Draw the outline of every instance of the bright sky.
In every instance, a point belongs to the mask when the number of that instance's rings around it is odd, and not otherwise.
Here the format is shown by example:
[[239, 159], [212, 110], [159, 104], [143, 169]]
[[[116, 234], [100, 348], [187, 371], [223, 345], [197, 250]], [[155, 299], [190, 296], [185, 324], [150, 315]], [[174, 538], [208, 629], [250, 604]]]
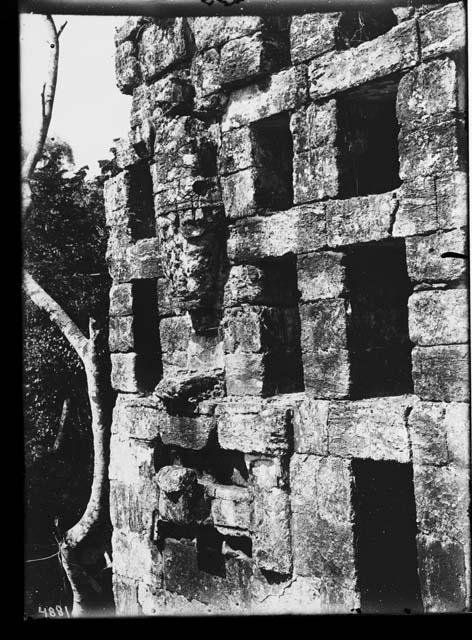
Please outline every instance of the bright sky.
[[[49, 135], [59, 137], [67, 141], [73, 149], [76, 165], [81, 166], [88, 164], [93, 174], [98, 171], [97, 160], [111, 157], [109, 151], [114, 139], [128, 134], [131, 97], [121, 94], [115, 84], [114, 51], [114, 27], [123, 23], [124, 17], [80, 16], [54, 16], [57, 28], [67, 19], [67, 24], [60, 37], [60, 53], [56, 94]], [[46, 64], [48, 52], [45, 36], [44, 17], [33, 15], [20, 15], [20, 71], [22, 142], [28, 148], [39, 125], [41, 112], [41, 91], [46, 75]]]

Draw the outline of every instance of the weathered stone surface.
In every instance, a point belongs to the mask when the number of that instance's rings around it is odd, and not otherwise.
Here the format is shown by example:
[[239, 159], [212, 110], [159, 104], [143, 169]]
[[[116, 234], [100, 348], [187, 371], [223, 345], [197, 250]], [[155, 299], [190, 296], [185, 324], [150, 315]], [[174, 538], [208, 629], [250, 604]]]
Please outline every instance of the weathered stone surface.
[[399, 137], [399, 153], [400, 167], [399, 174], [401, 179], [411, 179], [417, 176], [446, 172], [465, 171], [465, 155], [466, 135], [464, 123], [461, 119], [451, 119], [438, 121], [432, 119], [422, 124], [421, 128], [416, 129], [402, 128]]
[[236, 352], [225, 354], [226, 388], [229, 395], [243, 396], [246, 395], [260, 395], [264, 392], [264, 387], [266, 364], [267, 357], [265, 353], [250, 353], [237, 350]]
[[255, 32], [263, 27], [263, 18], [257, 16], [225, 17], [198, 17], [189, 19], [190, 26], [194, 36], [196, 46], [198, 50], [214, 47], [219, 47], [230, 40], [244, 36]]
[[314, 398], [307, 394], [303, 401], [295, 405], [293, 418], [294, 440], [294, 448], [297, 453], [314, 454], [321, 456], [328, 455], [328, 412], [330, 404], [328, 400], [319, 400]]
[[110, 289], [110, 305], [109, 310], [110, 316], [125, 316], [132, 315], [132, 308], [133, 302], [132, 291], [132, 287], [131, 283], [113, 285]]
[[119, 90], [125, 94], [132, 94], [133, 90], [140, 82], [140, 68], [138, 60], [135, 54], [136, 49], [134, 43], [126, 41], [116, 48], [115, 61], [116, 84]]
[[168, 69], [177, 63], [185, 60], [189, 53], [189, 37], [187, 31], [188, 27], [185, 18], [178, 18], [170, 20], [161, 19], [158, 23], [147, 26], [142, 34], [139, 51], [139, 59], [141, 67], [142, 75], [145, 81], [149, 82]]
[[451, 174], [447, 173], [440, 176], [419, 176], [412, 180], [405, 181], [398, 191], [399, 206], [395, 216], [395, 222], [393, 228], [393, 236], [408, 236], [442, 229], [445, 230], [462, 227], [467, 224], [467, 182], [465, 172], [456, 171]]
[[113, 568], [114, 573], [127, 578], [143, 581], [158, 586], [162, 585], [162, 564], [160, 554], [156, 546], [148, 538], [133, 532], [125, 532], [115, 529], [112, 534], [112, 545], [115, 550]]
[[260, 31], [249, 36], [245, 36], [228, 42], [221, 48], [221, 76], [223, 86], [229, 86], [244, 82], [245, 83], [261, 75], [266, 74], [276, 69], [279, 65], [280, 56], [278, 50], [280, 43], [275, 39], [267, 39]]
[[418, 571], [421, 587], [422, 599], [425, 612], [446, 613], [462, 613], [466, 611], [468, 598], [467, 579], [464, 569], [468, 560], [463, 547], [455, 541], [439, 541], [433, 536], [418, 535], [417, 539], [418, 559]]
[[285, 575], [290, 574], [292, 569], [292, 556], [290, 522], [290, 499], [288, 493], [280, 489], [259, 491], [254, 498], [254, 528], [255, 532], [253, 550], [253, 556], [259, 568]]
[[136, 280], [141, 279], [150, 279], [157, 278], [162, 272], [161, 265], [160, 246], [157, 238], [143, 238], [135, 242], [127, 248], [126, 256], [130, 267], [130, 279]]
[[300, 204], [306, 202], [317, 200], [321, 200], [328, 197], [334, 197], [338, 195], [339, 187], [338, 150], [333, 146], [326, 146], [311, 149], [307, 151], [294, 154], [293, 172], [294, 204]]
[[425, 400], [442, 401], [452, 401], [467, 402], [470, 397], [469, 362], [469, 351], [467, 345], [448, 345], [444, 346], [415, 347], [412, 352], [412, 371], [415, 393]]
[[469, 339], [468, 304], [468, 292], [464, 289], [452, 289], [454, 290], [422, 291], [413, 294], [409, 299], [408, 305], [409, 309], [409, 327], [410, 339], [418, 345], [425, 346], [447, 344], [467, 343]]
[[213, 485], [214, 495], [211, 505], [211, 516], [215, 527], [231, 528], [240, 529], [245, 531], [253, 529], [252, 522], [252, 516], [253, 510], [252, 503], [253, 497], [246, 488], [221, 485]]
[[410, 436], [413, 462], [416, 465], [443, 465], [449, 463], [448, 442], [445, 421], [445, 414], [447, 405], [444, 403], [422, 402], [417, 402], [413, 407], [411, 412], [408, 417], [408, 427]]
[[165, 415], [161, 418], [160, 425], [160, 433], [163, 444], [168, 445], [175, 445], [190, 449], [200, 450], [207, 444], [209, 436], [215, 427], [215, 422], [212, 417], [202, 416], [181, 416]]
[[139, 157], [134, 150], [130, 143], [129, 139], [127, 137], [125, 138], [114, 139], [115, 158], [117, 163], [118, 167], [122, 169], [127, 169], [133, 166], [139, 161]]
[[291, 490], [291, 505], [293, 521], [292, 538], [294, 561], [294, 574], [302, 576], [316, 576], [333, 581], [337, 584], [353, 588], [355, 577], [353, 558], [354, 553], [352, 524], [350, 518], [351, 509], [350, 500], [350, 474], [348, 461], [337, 458], [322, 458], [315, 456], [296, 454], [292, 458], [290, 466]]
[[[131, 175], [129, 171], [122, 171], [116, 176], [107, 180], [104, 184], [104, 191], [105, 209], [107, 216], [113, 212], [119, 210], [126, 210], [129, 205], [129, 201], [131, 186]], [[112, 223], [111, 219], [108, 224]]]
[[403, 76], [398, 87], [396, 112], [398, 121], [406, 127], [419, 126], [419, 124], [411, 125], [415, 121], [437, 115], [450, 118], [464, 112], [465, 106], [465, 73], [453, 59], [443, 59], [421, 65]]
[[385, 239], [390, 236], [396, 210], [398, 206], [398, 202], [395, 191], [386, 193], [352, 198], [341, 200], [335, 200], [326, 202], [326, 218], [328, 241], [328, 245], [332, 247], [343, 246], [361, 242], [367, 242]]
[[191, 111], [194, 90], [190, 82], [189, 73], [178, 71], [166, 75], [155, 82], [150, 88], [154, 105], [163, 110], [167, 116], [178, 114], [185, 114]]
[[156, 477], [157, 483], [161, 491], [170, 494], [175, 494], [179, 495], [185, 492], [190, 492], [196, 488], [197, 482], [197, 477], [196, 472], [192, 469], [176, 466], [165, 466], [159, 470]]
[[220, 53], [215, 49], [209, 49], [199, 53], [193, 57], [190, 69], [190, 75], [195, 91], [194, 107], [196, 112], [204, 112], [221, 113], [227, 102], [227, 96], [221, 92], [222, 84], [222, 77], [220, 61]]
[[[251, 484], [256, 488], [256, 496], [259, 489], [269, 490], [274, 489], [286, 489], [288, 486], [288, 471], [285, 458], [280, 458], [264, 457], [257, 455], [249, 454], [245, 454], [245, 463], [247, 467]], [[296, 399], [293, 404], [296, 405]]]
[[418, 22], [420, 38], [422, 59], [427, 60], [440, 55], [449, 54], [464, 49], [466, 42], [466, 19], [464, 6], [462, 2], [457, 2], [444, 7], [420, 17]]
[[415, 20], [408, 20], [393, 28], [385, 34], [378, 37], [371, 41], [363, 43], [355, 48], [340, 52], [331, 52], [311, 62], [309, 66], [309, 85], [310, 97], [315, 100], [349, 89], [353, 88], [387, 75], [410, 68], [418, 62], [418, 41]]
[[137, 598], [138, 586], [138, 581], [123, 577], [114, 572], [112, 578], [113, 590], [115, 605], [115, 615], [119, 617], [122, 616], [128, 617], [129, 616], [136, 617], [141, 616], [143, 612]]
[[112, 480], [110, 483], [110, 514], [112, 526], [117, 529], [139, 533], [144, 536], [151, 536], [154, 517], [158, 513], [159, 490], [153, 477], [148, 480], [142, 481], [136, 484], [130, 485], [120, 481]]
[[328, 430], [329, 454], [342, 457], [367, 458], [377, 460], [394, 460], [400, 462], [409, 462], [409, 454], [408, 435], [406, 425], [406, 419], [408, 412], [413, 405], [414, 400], [413, 396], [398, 396], [389, 398], [379, 398], [355, 401], [330, 402], [328, 420]]
[[301, 333], [301, 344], [303, 353], [308, 354], [316, 349], [323, 351], [334, 349], [346, 348], [347, 344], [347, 339], [346, 335], [347, 329], [347, 304], [345, 300], [340, 298], [316, 301], [316, 302], [305, 304], [300, 305]]
[[334, 252], [323, 251], [310, 253], [300, 256], [297, 261], [298, 285], [301, 295], [301, 299], [305, 302], [327, 298], [336, 298], [343, 294], [345, 289], [345, 269], [342, 263], [343, 259], [343, 254]]
[[236, 263], [255, 262], [267, 257], [278, 257], [291, 253], [304, 253], [321, 247], [326, 244], [324, 205], [319, 204], [297, 206], [285, 212], [276, 213], [266, 217], [254, 217], [232, 228], [230, 234], [227, 245], [228, 257]]
[[197, 488], [197, 473], [192, 469], [176, 466], [165, 466], [158, 471], [156, 481], [160, 489], [159, 500], [159, 519], [163, 521], [173, 522], [177, 524], [188, 524], [193, 520], [194, 512], [195, 495]]
[[126, 439], [128, 440], [121, 439], [121, 433], [114, 433], [111, 438], [110, 447], [111, 455], [111, 459], [109, 467], [109, 480], [119, 481], [131, 486], [138, 485], [143, 482], [153, 482], [155, 477], [154, 454], [154, 448], [151, 443], [140, 440]]
[[284, 111], [300, 107], [307, 100], [306, 75], [306, 67], [301, 65], [297, 67], [293, 67], [275, 74], [253, 86], [236, 90], [231, 94], [227, 109], [222, 120], [222, 131], [243, 126]]
[[335, 30], [339, 21], [340, 13], [315, 13], [301, 16], [293, 16], [291, 22], [290, 30], [291, 50], [291, 59], [293, 64], [307, 61], [325, 52], [335, 48]]
[[127, 40], [134, 40], [143, 26], [151, 20], [149, 18], [141, 16], [130, 16], [120, 25], [115, 28], [115, 44], [118, 45]]
[[218, 154], [218, 171], [220, 175], [226, 175], [249, 168], [255, 164], [254, 149], [254, 142], [251, 127], [242, 127], [238, 129], [232, 129], [223, 134], [221, 140], [221, 145]]
[[134, 323], [132, 315], [125, 317], [111, 317], [109, 321], [109, 348], [111, 353], [119, 352], [124, 353], [134, 350]]
[[302, 354], [305, 388], [314, 395], [320, 398], [343, 398], [348, 396], [350, 387], [350, 365], [349, 352], [345, 349], [342, 348], [338, 349], [331, 349], [324, 351], [318, 349], [312, 352], [303, 351]]
[[290, 123], [290, 127], [293, 138], [293, 147], [295, 153], [311, 150], [315, 150], [320, 147], [334, 147], [338, 133], [337, 114], [337, 107], [336, 100], [332, 99], [319, 103], [313, 103], [308, 106], [297, 111], [291, 116]]
[[289, 430], [291, 418], [291, 407], [290, 394], [284, 399], [283, 395], [275, 399], [264, 400], [257, 398], [226, 402], [219, 405], [216, 411], [218, 422], [218, 438], [220, 445], [223, 449], [237, 450], [247, 453], [280, 454], [288, 451], [289, 443]]
[[112, 367], [111, 376], [111, 383], [113, 388], [119, 391], [131, 393], [135, 393], [139, 391], [139, 384], [137, 378], [137, 364], [138, 356], [134, 353], [115, 353], [111, 355], [111, 363]]
[[468, 505], [468, 474], [466, 470], [455, 468], [451, 466], [427, 466], [417, 465], [414, 470], [414, 481], [417, 517], [419, 532], [424, 535], [430, 535], [439, 540], [457, 541], [463, 546], [468, 545], [469, 524], [467, 511]]
[[444, 418], [447, 438], [449, 462], [460, 468], [470, 469], [470, 448], [469, 444], [470, 430], [470, 404], [453, 402], [446, 404]]
[[407, 238], [405, 242], [408, 272], [411, 280], [415, 282], [433, 283], [438, 282], [453, 282], [465, 279], [467, 271], [467, 258], [468, 254], [466, 232], [461, 230], [456, 230], [444, 233], [440, 232], [423, 237], [415, 237]]

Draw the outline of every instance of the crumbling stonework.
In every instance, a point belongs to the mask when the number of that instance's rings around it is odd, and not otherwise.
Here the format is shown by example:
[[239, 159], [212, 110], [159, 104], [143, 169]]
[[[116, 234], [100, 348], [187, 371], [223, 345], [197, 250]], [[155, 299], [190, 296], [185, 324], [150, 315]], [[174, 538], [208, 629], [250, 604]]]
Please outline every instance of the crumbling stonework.
[[116, 67], [118, 88], [133, 96], [130, 137], [117, 143], [117, 160], [122, 171], [105, 185], [109, 239], [108, 262], [113, 281], [110, 297], [110, 343], [113, 383], [118, 395], [114, 411], [110, 468], [114, 587], [118, 614], [139, 614], [397, 611], [462, 611], [469, 605], [470, 561], [468, 506], [469, 459], [468, 296], [466, 285], [466, 163], [464, 71], [465, 23], [461, 2], [417, 8], [308, 15], [290, 18], [130, 18], [116, 33]]

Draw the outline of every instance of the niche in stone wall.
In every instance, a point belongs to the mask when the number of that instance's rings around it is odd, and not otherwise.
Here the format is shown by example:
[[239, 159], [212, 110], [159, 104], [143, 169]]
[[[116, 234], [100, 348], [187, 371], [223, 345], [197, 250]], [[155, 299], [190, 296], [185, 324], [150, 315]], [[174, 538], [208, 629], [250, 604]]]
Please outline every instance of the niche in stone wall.
[[131, 213], [129, 222], [132, 239], [137, 240], [156, 236], [156, 227], [154, 209], [152, 180], [148, 163], [143, 161], [133, 166], [128, 169], [131, 183], [130, 194]]
[[162, 363], [158, 323], [157, 283], [155, 279], [134, 280], [132, 285], [133, 305], [133, 315], [134, 347], [137, 354], [137, 368], [136, 372], [139, 388], [145, 391], [152, 391], [162, 376]]
[[356, 47], [362, 43], [373, 39], [385, 33], [397, 24], [397, 19], [394, 13], [391, 9], [378, 7], [368, 10], [360, 11], [352, 10], [343, 12], [339, 21], [335, 36], [337, 50], [343, 50]]
[[391, 461], [379, 461], [355, 459], [352, 463], [352, 504], [354, 515], [354, 533], [355, 559], [361, 603], [361, 611], [367, 613], [422, 612], [422, 606], [418, 576], [416, 541], [416, 512], [413, 483], [413, 469], [411, 464], [404, 464]]
[[258, 173], [255, 195], [257, 205], [263, 208], [275, 211], [289, 209], [293, 204], [293, 182], [292, 178], [293, 160], [293, 142], [289, 124], [290, 120], [288, 113], [281, 113], [259, 121], [252, 125], [254, 158]]
[[401, 394], [413, 392], [411, 369], [411, 347], [408, 329], [408, 301], [412, 288], [407, 272], [404, 240], [400, 239], [360, 245], [347, 249], [345, 257], [346, 281], [351, 311], [347, 333], [347, 339], [351, 369], [351, 398], [361, 398]]
[[396, 117], [396, 100], [398, 80], [390, 79], [370, 83], [340, 96], [338, 100], [338, 141], [340, 154], [339, 165], [341, 169], [340, 182], [340, 195], [344, 198], [387, 192], [400, 186], [399, 169], [398, 138], [399, 127]]

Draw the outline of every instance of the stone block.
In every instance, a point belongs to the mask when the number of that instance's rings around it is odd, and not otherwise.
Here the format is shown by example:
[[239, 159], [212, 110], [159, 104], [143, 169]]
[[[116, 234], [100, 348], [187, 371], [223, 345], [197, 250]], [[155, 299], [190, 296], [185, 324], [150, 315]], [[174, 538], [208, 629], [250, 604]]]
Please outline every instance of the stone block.
[[136, 484], [131, 485], [118, 481], [114, 480], [110, 482], [110, 514], [112, 526], [117, 529], [139, 533], [144, 536], [151, 536], [154, 518], [158, 511], [159, 495], [159, 491], [156, 483], [154, 479], [150, 479]]
[[151, 19], [141, 16], [130, 16], [120, 25], [115, 28], [115, 44], [118, 45], [127, 40], [132, 40], [136, 39], [140, 30]]
[[408, 435], [406, 423], [407, 415], [413, 405], [414, 399], [411, 395], [353, 401], [331, 402], [329, 407], [328, 426], [329, 454], [345, 458], [361, 458], [377, 460], [392, 460], [404, 463], [409, 462], [409, 450]]
[[256, 493], [254, 501], [254, 531], [253, 556], [258, 567], [262, 569], [284, 575], [292, 574], [292, 556], [290, 522], [291, 517], [289, 496], [287, 492], [281, 489], [275, 488], [269, 491], [263, 490]]
[[143, 238], [130, 245], [127, 249], [127, 259], [130, 266], [130, 279], [136, 280], [143, 279], [154, 279], [161, 275], [161, 265], [158, 238]]
[[253, 86], [238, 89], [231, 94], [226, 111], [222, 120], [222, 133], [234, 128], [248, 125], [257, 121], [279, 113], [285, 111], [299, 108], [307, 99], [306, 76], [306, 67], [301, 65], [293, 67], [275, 74]]
[[354, 544], [351, 517], [350, 490], [350, 474], [348, 461], [337, 458], [321, 458], [317, 456], [294, 454], [290, 463], [292, 527], [292, 538], [294, 561], [294, 574], [302, 576], [313, 576], [328, 580], [333, 580], [339, 585], [354, 587], [355, 576], [354, 557]]
[[187, 352], [192, 330], [191, 320], [188, 314], [170, 318], [162, 318], [159, 325], [162, 359], [165, 373], [166, 367], [175, 367], [185, 369], [187, 362]]
[[225, 288], [224, 293], [224, 303], [225, 307], [235, 306], [242, 303], [263, 303], [264, 299], [264, 274], [263, 270], [253, 265], [238, 265], [231, 268]]
[[409, 334], [412, 341], [421, 346], [468, 343], [469, 339], [468, 304], [468, 292], [464, 289], [453, 289], [451, 290], [421, 291], [414, 293], [408, 300], [409, 316]]
[[213, 485], [214, 493], [214, 497], [211, 503], [211, 517], [216, 528], [224, 528], [237, 529], [247, 531], [253, 529], [252, 520], [253, 513], [252, 496], [247, 489], [240, 487], [221, 485]]
[[415, 393], [423, 399], [437, 401], [451, 401], [466, 402], [470, 399], [469, 358], [468, 345], [447, 345], [445, 346], [415, 347], [412, 352], [412, 371]]
[[267, 38], [261, 31], [256, 33], [229, 41], [221, 48], [221, 75], [222, 85], [226, 87], [249, 82], [258, 76], [266, 74], [277, 69], [282, 61], [282, 45], [276, 38]]
[[341, 348], [324, 351], [318, 349], [312, 352], [302, 352], [304, 381], [306, 390], [320, 398], [343, 398], [348, 396], [350, 387], [350, 365], [349, 352], [345, 349]]
[[110, 447], [110, 462], [108, 474], [110, 481], [118, 481], [126, 484], [130, 486], [137, 486], [143, 483], [153, 482], [155, 477], [154, 452], [154, 446], [149, 442], [131, 439], [123, 440], [120, 438], [121, 434], [114, 433], [111, 438]]
[[266, 217], [257, 217], [249, 218], [242, 223], [231, 228], [227, 246], [228, 256], [235, 263], [256, 263], [264, 258], [284, 256], [289, 253], [297, 254], [315, 250], [326, 244], [325, 207], [322, 203], [295, 207], [285, 212], [276, 213]]
[[115, 211], [126, 211], [130, 204], [131, 182], [131, 175], [129, 171], [123, 171], [104, 182], [104, 189], [105, 211], [107, 215], [107, 224], [110, 226], [114, 222], [113, 218], [110, 214]]
[[345, 300], [340, 298], [327, 299], [300, 305], [301, 335], [301, 343], [302, 353], [308, 355], [315, 350], [325, 351], [342, 349], [347, 347], [347, 304]]
[[139, 384], [137, 376], [137, 368], [138, 356], [134, 353], [115, 353], [111, 355], [111, 363], [112, 367], [111, 376], [111, 383], [113, 388], [118, 391], [131, 393], [135, 393], [139, 391]]
[[151, 81], [174, 65], [185, 60], [190, 53], [188, 27], [185, 18], [177, 18], [168, 20], [162, 19], [157, 23], [151, 24], [145, 28], [141, 36], [139, 51], [139, 59], [142, 75], [146, 82]]
[[[464, 71], [453, 59], [442, 59], [423, 64], [409, 72], [401, 79], [398, 87], [396, 112], [398, 121], [407, 128], [411, 128], [413, 122], [434, 116], [449, 118], [457, 116], [465, 111], [465, 76]], [[421, 126], [419, 123], [412, 126]]]
[[162, 586], [162, 570], [163, 568], [160, 553], [155, 545], [149, 538], [133, 532], [125, 532], [115, 529], [112, 534], [113, 560], [113, 572], [120, 576], [158, 586]]
[[293, 160], [293, 187], [294, 195], [293, 200], [295, 204], [299, 204], [316, 200], [321, 200], [330, 197], [332, 198], [337, 196], [339, 191], [339, 164], [338, 160], [339, 154], [338, 150], [333, 146], [325, 146], [311, 149], [307, 151], [295, 153]]
[[465, 547], [469, 544], [470, 525], [468, 516], [469, 494], [469, 475], [467, 470], [455, 468], [451, 466], [435, 466], [419, 465], [414, 468], [414, 483], [418, 528], [420, 534], [431, 536], [438, 540], [456, 541]]
[[121, 439], [131, 438], [151, 441], [158, 437], [164, 408], [157, 399], [142, 397], [130, 396], [126, 394], [118, 394], [113, 411], [113, 415], [112, 432], [118, 434]]
[[449, 462], [448, 445], [445, 421], [445, 416], [446, 404], [433, 402], [420, 402], [415, 403], [408, 418], [408, 427], [410, 436], [413, 464], [416, 465], [444, 465]]
[[405, 181], [398, 191], [399, 205], [393, 228], [393, 236], [407, 236], [424, 233], [441, 229], [446, 230], [465, 226], [467, 218], [467, 182], [465, 172], [456, 171], [451, 174], [447, 173], [440, 176], [419, 176], [411, 180]]
[[126, 317], [110, 317], [109, 322], [109, 348], [111, 353], [124, 353], [133, 351], [135, 347], [134, 342], [134, 321], [132, 316], [128, 316]]
[[287, 400], [279, 399], [272, 399], [264, 400], [259, 398], [236, 400], [219, 404], [216, 410], [216, 414], [218, 422], [218, 438], [220, 446], [224, 449], [241, 451], [245, 453], [256, 453], [274, 455], [279, 455], [288, 452], [290, 423], [292, 418], [292, 403], [288, 394]]
[[158, 471], [156, 481], [160, 489], [159, 498], [159, 519], [163, 521], [172, 522], [178, 524], [188, 524], [193, 521], [197, 486], [197, 475], [195, 471], [184, 467], [174, 466], [165, 466]]
[[199, 450], [206, 446], [209, 437], [216, 425], [212, 416], [188, 416], [164, 415], [160, 422], [160, 432], [163, 445], [173, 445], [195, 450]]
[[464, 570], [467, 560], [463, 547], [455, 541], [441, 541], [432, 536], [418, 535], [417, 539], [418, 559], [418, 571], [421, 588], [422, 599], [425, 613], [462, 613], [466, 611], [468, 598], [467, 579]]
[[336, 298], [342, 295], [345, 290], [345, 269], [343, 265], [343, 254], [336, 252], [323, 251], [319, 252], [313, 252], [300, 256], [297, 261], [298, 287], [300, 291], [302, 301], [305, 302], [328, 298]]
[[328, 412], [330, 404], [328, 400], [318, 400], [307, 394], [301, 403], [296, 403], [294, 410], [293, 422], [294, 436], [294, 448], [296, 453], [314, 454], [321, 456], [328, 455]]
[[117, 46], [115, 54], [115, 67], [116, 83], [118, 88], [122, 93], [130, 95], [135, 87], [141, 82], [140, 66], [136, 54], [136, 47], [134, 43], [130, 41], [126, 41]]
[[128, 138], [129, 137], [124, 138], [114, 139], [115, 157], [117, 165], [121, 169], [127, 169], [138, 163], [139, 157], [134, 150]]
[[255, 163], [254, 144], [254, 137], [251, 128], [246, 126], [238, 129], [231, 129], [221, 136], [221, 144], [218, 155], [218, 173], [223, 176], [252, 167]]
[[196, 54], [192, 59], [190, 70], [190, 75], [195, 91], [195, 99], [194, 104], [196, 112], [213, 112], [218, 113], [222, 111], [227, 101], [227, 97], [221, 93], [221, 87], [222, 77], [220, 61], [220, 54], [218, 50], [212, 48]]
[[439, 232], [427, 236], [406, 238], [405, 242], [408, 274], [413, 283], [445, 283], [461, 281], [465, 280], [467, 272], [467, 258], [468, 254], [467, 241], [465, 230], [455, 230], [448, 232]]
[[291, 116], [290, 123], [290, 128], [292, 133], [294, 153], [298, 153], [311, 150], [315, 150], [321, 147], [329, 149], [334, 148], [337, 142], [338, 129], [337, 118], [337, 103], [335, 99], [331, 99], [320, 103], [313, 103], [297, 111]]
[[470, 469], [470, 448], [469, 444], [470, 434], [470, 404], [452, 402], [446, 404], [445, 408], [444, 419], [447, 437], [448, 453], [450, 463], [460, 468], [466, 469]]
[[464, 171], [466, 162], [466, 133], [463, 119], [453, 119], [438, 121], [430, 119], [417, 129], [402, 128], [398, 139], [400, 168], [399, 173], [401, 179], [411, 179], [422, 175], [437, 174], [456, 171]]
[[265, 353], [249, 353], [238, 351], [225, 354], [225, 364], [226, 386], [228, 395], [261, 395], [264, 390], [266, 363], [267, 357]]
[[415, 20], [408, 20], [391, 29], [386, 33], [370, 41], [365, 42], [354, 48], [339, 52], [330, 52], [312, 61], [309, 65], [309, 86], [310, 96], [314, 101], [356, 87], [391, 74], [413, 67], [418, 61], [418, 39]]
[[141, 616], [143, 612], [137, 598], [138, 586], [139, 583], [135, 580], [125, 578], [119, 575], [115, 572], [112, 577], [113, 593], [115, 604], [115, 613], [117, 617], [126, 616], [136, 617]]
[[464, 49], [466, 44], [466, 23], [465, 8], [463, 2], [457, 2], [428, 13], [420, 17], [418, 21], [422, 60], [427, 60], [441, 55], [450, 54]]
[[162, 109], [167, 117], [177, 114], [185, 114], [191, 111], [194, 92], [188, 73], [180, 71], [181, 72], [173, 72], [166, 75], [155, 82], [150, 86], [153, 102], [157, 108]]
[[286, 459], [282, 458], [268, 458], [257, 455], [245, 454], [245, 463], [249, 473], [250, 482], [255, 488], [255, 495], [257, 495], [259, 490], [286, 489], [288, 486], [288, 470], [286, 464]]
[[111, 286], [109, 295], [110, 297], [110, 305], [109, 310], [110, 316], [130, 316], [133, 312], [133, 308], [132, 283], [115, 284]]
[[386, 239], [390, 236], [396, 210], [398, 206], [398, 201], [395, 190], [387, 193], [364, 196], [340, 200], [327, 201], [326, 206], [326, 218], [328, 241], [329, 246], [334, 247]]
[[248, 16], [228, 17], [197, 17], [189, 19], [189, 23], [195, 40], [196, 49], [201, 50], [213, 47], [220, 47], [229, 41], [255, 32], [261, 29], [264, 25], [264, 18], [257, 16]]
[[253, 167], [251, 167], [226, 176], [221, 177], [222, 198], [227, 218], [232, 219], [242, 218], [255, 215], [259, 209], [257, 198], [257, 194], [264, 186], [264, 179], [266, 174]]
[[335, 48], [335, 34], [341, 13], [314, 13], [305, 15], [297, 16], [292, 17], [290, 29], [291, 55], [292, 64], [297, 64], [301, 62], [305, 62]]

